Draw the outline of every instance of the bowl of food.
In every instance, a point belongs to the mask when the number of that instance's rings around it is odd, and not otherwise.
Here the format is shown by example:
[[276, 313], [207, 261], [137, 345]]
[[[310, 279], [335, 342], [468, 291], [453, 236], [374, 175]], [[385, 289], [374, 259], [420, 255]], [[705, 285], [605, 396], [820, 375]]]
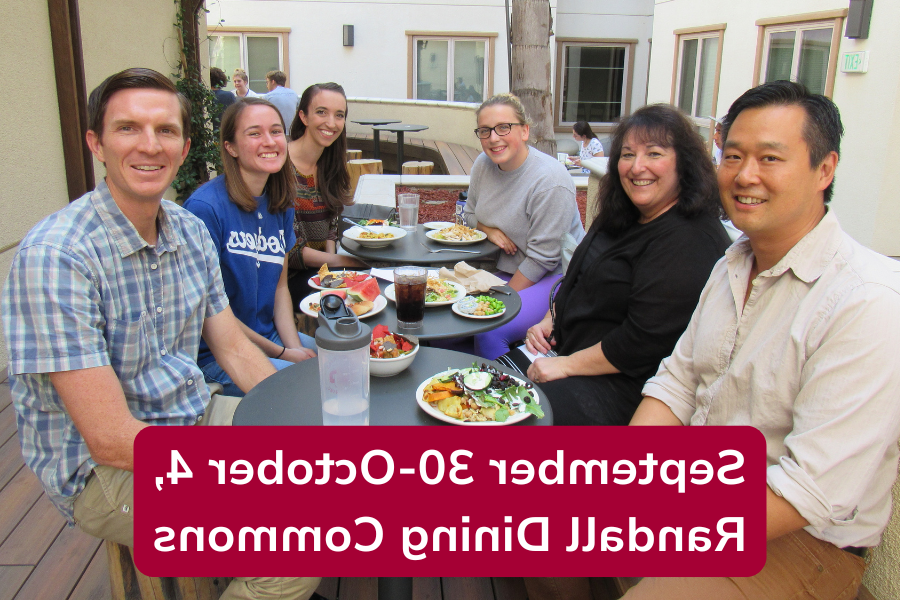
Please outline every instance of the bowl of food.
[[384, 247], [404, 237], [407, 233], [404, 229], [398, 227], [388, 226], [380, 226], [376, 227], [368, 227], [372, 231], [367, 231], [359, 227], [351, 227], [344, 232], [344, 237], [352, 240], [365, 247]]
[[372, 341], [370, 345], [370, 374], [379, 377], [390, 377], [398, 374], [410, 366], [419, 350], [418, 340], [414, 336], [391, 333], [386, 325], [378, 325], [373, 328]]

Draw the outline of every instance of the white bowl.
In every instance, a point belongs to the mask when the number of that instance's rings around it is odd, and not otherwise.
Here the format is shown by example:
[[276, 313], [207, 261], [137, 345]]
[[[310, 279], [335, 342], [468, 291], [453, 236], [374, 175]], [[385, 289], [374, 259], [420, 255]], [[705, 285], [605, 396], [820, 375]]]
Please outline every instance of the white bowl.
[[390, 377], [398, 374], [410, 366], [419, 350], [420, 344], [412, 339], [411, 336], [404, 335], [404, 337], [415, 344], [413, 350], [408, 354], [395, 358], [384, 359], [370, 358], [369, 364], [370, 374], [379, 377]]
[[351, 227], [344, 232], [344, 237], [352, 240], [366, 247], [384, 247], [404, 237], [408, 232], [400, 227], [386, 226], [373, 226], [369, 228], [376, 232], [393, 234], [394, 237], [382, 239], [365, 239], [358, 237], [365, 231], [359, 227]]

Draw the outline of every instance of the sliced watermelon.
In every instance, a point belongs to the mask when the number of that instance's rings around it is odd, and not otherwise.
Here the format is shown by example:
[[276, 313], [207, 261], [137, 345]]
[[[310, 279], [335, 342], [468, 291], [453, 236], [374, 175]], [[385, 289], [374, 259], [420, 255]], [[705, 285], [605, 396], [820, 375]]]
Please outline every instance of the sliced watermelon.
[[346, 299], [347, 295], [347, 291], [342, 289], [327, 289], [325, 290], [321, 290], [320, 295], [320, 299], [329, 294], [338, 296], [343, 299]]
[[353, 300], [357, 302], [366, 301], [374, 301], [380, 294], [380, 289], [375, 278], [371, 278], [361, 283], [355, 285], [347, 291], [348, 296]]

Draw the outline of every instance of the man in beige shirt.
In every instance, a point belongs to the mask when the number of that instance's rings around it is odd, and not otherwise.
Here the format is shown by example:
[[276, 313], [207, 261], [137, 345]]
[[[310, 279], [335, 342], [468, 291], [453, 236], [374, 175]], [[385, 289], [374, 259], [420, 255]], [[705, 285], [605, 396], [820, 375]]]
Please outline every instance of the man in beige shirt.
[[828, 208], [843, 130], [836, 105], [792, 82], [778, 81], [749, 90], [732, 105], [724, 123], [724, 154], [718, 173], [721, 199], [730, 219], [744, 233], [713, 270], [688, 329], [643, 391], [644, 397], [631, 425], [750, 425], [759, 429], [767, 440], [767, 564], [757, 576], [746, 578], [647, 578], [628, 593], [627, 599], [661, 598], [772, 599], [801, 597], [854, 599], [865, 567], [865, 549], [878, 544], [891, 511], [891, 488], [897, 472], [900, 429], [900, 373], [895, 364], [900, 351], [900, 284], [884, 258], [860, 245], [844, 233]]

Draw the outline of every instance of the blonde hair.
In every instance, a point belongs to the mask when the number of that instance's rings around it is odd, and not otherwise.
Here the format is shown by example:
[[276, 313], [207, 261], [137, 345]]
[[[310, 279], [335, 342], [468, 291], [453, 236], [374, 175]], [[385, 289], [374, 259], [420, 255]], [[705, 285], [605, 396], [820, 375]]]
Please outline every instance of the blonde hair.
[[523, 105], [518, 97], [510, 93], [500, 93], [492, 96], [483, 102], [480, 107], [476, 110], [476, 119], [479, 117], [482, 110], [490, 106], [503, 105], [513, 108], [517, 118], [522, 125], [533, 125], [532, 121], [527, 115]]
[[245, 82], [249, 83], [249, 80], [246, 71], [240, 68], [236, 68], [234, 71], [232, 78], [239, 77], [245, 81]]

